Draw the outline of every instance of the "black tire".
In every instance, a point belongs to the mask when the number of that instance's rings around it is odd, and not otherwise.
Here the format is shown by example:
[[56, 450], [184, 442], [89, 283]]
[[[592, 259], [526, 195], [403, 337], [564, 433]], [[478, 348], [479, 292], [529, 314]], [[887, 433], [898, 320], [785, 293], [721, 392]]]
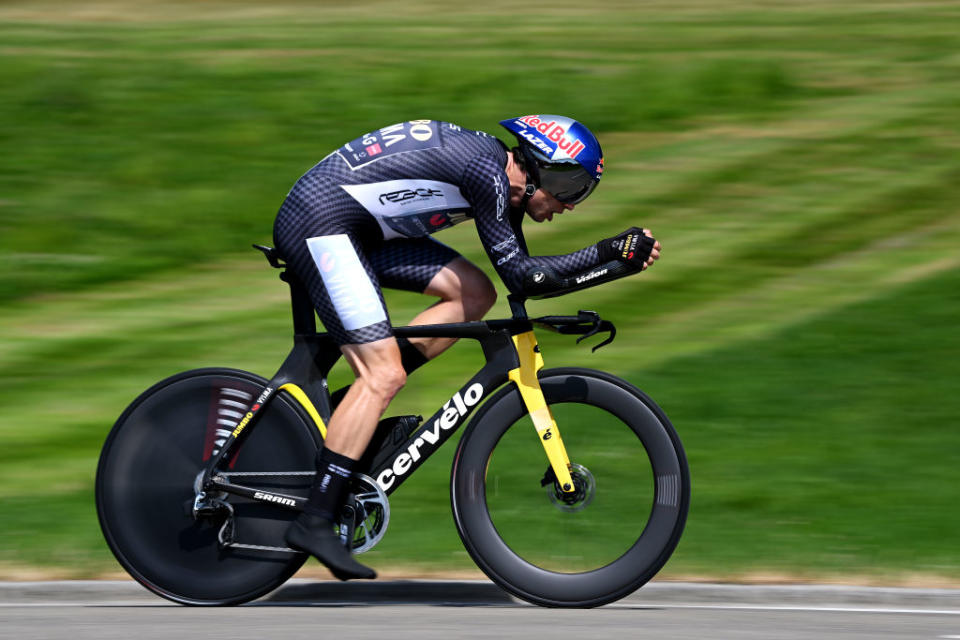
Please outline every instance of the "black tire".
[[683, 447], [669, 420], [651, 399], [626, 381], [602, 372], [578, 368], [542, 370], [538, 375], [572, 464], [585, 466], [578, 478], [596, 480], [592, 500], [567, 505], [560, 500], [552, 482], [545, 488], [540, 483], [550, 466], [516, 386], [508, 384], [485, 403], [466, 429], [456, 453], [451, 478], [451, 500], [457, 530], [471, 557], [491, 579], [511, 594], [535, 604], [557, 607], [594, 607], [617, 600], [640, 588], [662, 568], [677, 545], [686, 521], [690, 491], [689, 474]]
[[[263, 391], [267, 381], [251, 373], [229, 369], [200, 369], [175, 375], [146, 390], [125, 410], [108, 436], [99, 461], [96, 483], [96, 501], [99, 520], [107, 543], [122, 566], [142, 585], [159, 595], [179, 603], [197, 605], [239, 604], [259, 597], [284, 583], [307, 559], [299, 553], [221, 548], [217, 538], [223, 519], [193, 519], [194, 483], [223, 433], [216, 434], [216, 428], [230, 430], [230, 422]], [[320, 433], [300, 408], [284, 391], [271, 401], [231, 462], [230, 471], [313, 471], [315, 453], [321, 443]], [[295, 512], [231, 495], [227, 500], [234, 509], [238, 542], [284, 547], [283, 535]], [[310, 477], [267, 477], [238, 483], [298, 495], [308, 494]]]

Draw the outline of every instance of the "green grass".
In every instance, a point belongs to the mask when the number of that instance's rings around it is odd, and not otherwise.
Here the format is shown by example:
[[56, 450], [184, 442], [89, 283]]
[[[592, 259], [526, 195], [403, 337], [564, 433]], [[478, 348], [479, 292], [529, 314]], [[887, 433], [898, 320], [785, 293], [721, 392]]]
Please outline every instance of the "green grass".
[[960, 291], [960, 269], [955, 269], [785, 330], [766, 338], [670, 362], [668, 366], [633, 375], [667, 407], [685, 439], [695, 484], [689, 528], [676, 563], [695, 572], [709, 572], [712, 566], [734, 566], [787, 573], [848, 572], [871, 574], [914, 571], [956, 575], [958, 560], [950, 530], [957, 525], [949, 507], [960, 497], [954, 475], [960, 458], [960, 437], [955, 428], [958, 405], [953, 391], [960, 376], [960, 343], [950, 339], [960, 308], [960, 299], [944, 293]]
[[487, 505], [493, 523], [503, 540], [522, 557], [545, 569], [560, 572], [588, 571], [612, 562], [632, 547], [648, 520], [653, 506], [653, 474], [639, 439], [618, 417], [600, 409], [571, 404], [559, 404], [552, 407], [564, 444], [574, 463], [587, 469], [595, 486], [589, 501], [571, 511], [562, 510], [547, 499], [540, 483], [548, 466], [531, 419], [526, 417], [516, 422], [499, 440], [486, 469]]
[[[535, 314], [595, 308], [618, 324], [618, 341], [594, 354], [563, 336], [541, 336], [547, 366], [586, 365], [622, 374], [656, 398], [677, 426], [690, 458], [694, 489], [688, 530], [664, 575], [858, 577], [894, 581], [915, 573], [927, 580], [960, 578], [956, 510], [958, 341], [960, 247], [960, 64], [955, 45], [957, 3], [703, 3], [559, 2], [549, 11], [499, 2], [478, 6], [420, 1], [403, 5], [370, 1], [334, 9], [310, 3], [122, 3], [5, 2], [0, 8], [0, 403], [0, 573], [29, 566], [77, 578], [116, 568], [98, 532], [91, 488], [99, 448], [112, 422], [133, 397], [161, 377], [195, 366], [234, 366], [270, 376], [290, 344], [285, 288], [247, 245], [270, 240], [272, 217], [293, 181], [332, 148], [364, 131], [409, 118], [438, 117], [494, 133], [501, 118], [529, 112], [570, 113], [598, 131], [608, 166], [601, 189], [575, 212], [526, 231], [533, 253], [564, 253], [636, 223], [653, 229], [664, 245], [663, 260], [642, 276], [530, 306]], [[453, 447], [449, 444], [395, 495], [389, 534], [368, 559], [378, 568], [414, 565], [424, 571], [470, 568], [452, 524], [446, 487]], [[465, 343], [414, 376], [393, 410], [424, 413], [444, 402], [477, 365], [479, 350]], [[493, 274], [469, 223], [445, 232], [441, 239]], [[424, 303], [417, 295], [389, 293], [394, 322], [407, 322]], [[502, 296], [494, 315], [508, 313]], [[334, 382], [348, 380], [341, 364]]]

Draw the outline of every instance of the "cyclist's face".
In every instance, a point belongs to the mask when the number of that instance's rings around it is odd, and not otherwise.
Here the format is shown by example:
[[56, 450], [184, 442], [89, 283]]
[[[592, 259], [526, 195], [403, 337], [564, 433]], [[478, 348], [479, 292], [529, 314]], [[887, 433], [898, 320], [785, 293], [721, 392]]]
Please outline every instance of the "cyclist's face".
[[541, 188], [537, 190], [531, 198], [527, 205], [527, 213], [537, 222], [551, 221], [554, 215], [561, 213], [567, 210], [573, 210], [576, 205], [562, 203], [545, 190]]

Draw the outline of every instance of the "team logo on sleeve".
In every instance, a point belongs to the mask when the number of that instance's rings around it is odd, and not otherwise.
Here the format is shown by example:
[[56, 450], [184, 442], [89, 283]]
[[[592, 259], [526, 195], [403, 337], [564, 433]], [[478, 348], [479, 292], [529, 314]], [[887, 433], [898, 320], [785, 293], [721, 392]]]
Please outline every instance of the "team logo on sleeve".
[[346, 163], [352, 171], [371, 163], [401, 153], [436, 148], [442, 145], [439, 133], [439, 122], [430, 120], [414, 120], [388, 126], [364, 135], [340, 147], [336, 152]]

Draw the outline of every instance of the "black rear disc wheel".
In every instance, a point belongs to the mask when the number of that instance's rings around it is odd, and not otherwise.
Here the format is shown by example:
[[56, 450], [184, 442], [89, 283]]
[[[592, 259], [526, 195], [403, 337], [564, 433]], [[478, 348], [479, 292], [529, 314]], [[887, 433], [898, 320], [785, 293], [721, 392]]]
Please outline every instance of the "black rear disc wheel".
[[576, 491], [567, 495], [556, 485], [539, 438], [516, 387], [506, 386], [485, 404], [466, 430], [456, 454], [451, 481], [451, 496], [456, 525], [465, 546], [479, 567], [495, 582], [514, 595], [540, 605], [558, 607], [592, 607], [615, 601], [642, 586], [662, 568], [678, 543], [684, 527], [689, 503], [689, 473], [682, 445], [668, 419], [650, 398], [622, 379], [594, 370], [571, 368], [540, 371], [540, 382], [570, 459]]
[[[116, 558], [132, 577], [155, 593], [178, 603], [198, 605], [237, 604], [255, 599], [280, 586], [301, 567], [308, 556], [298, 553], [225, 547], [217, 539], [226, 514], [197, 519], [192, 514], [195, 481], [226, 436], [265, 387], [267, 381], [251, 373], [229, 369], [201, 369], [170, 377], [142, 393], [123, 413], [108, 436], [99, 461], [96, 483], [96, 503], [102, 531]], [[300, 475], [268, 475], [231, 478], [234, 483], [305, 497], [311, 483], [315, 454], [322, 441], [317, 429], [292, 398], [281, 392], [268, 405], [229, 463], [227, 472], [296, 472]], [[296, 512], [235, 496], [222, 496], [234, 510], [235, 541], [261, 547], [285, 547], [283, 536]]]

